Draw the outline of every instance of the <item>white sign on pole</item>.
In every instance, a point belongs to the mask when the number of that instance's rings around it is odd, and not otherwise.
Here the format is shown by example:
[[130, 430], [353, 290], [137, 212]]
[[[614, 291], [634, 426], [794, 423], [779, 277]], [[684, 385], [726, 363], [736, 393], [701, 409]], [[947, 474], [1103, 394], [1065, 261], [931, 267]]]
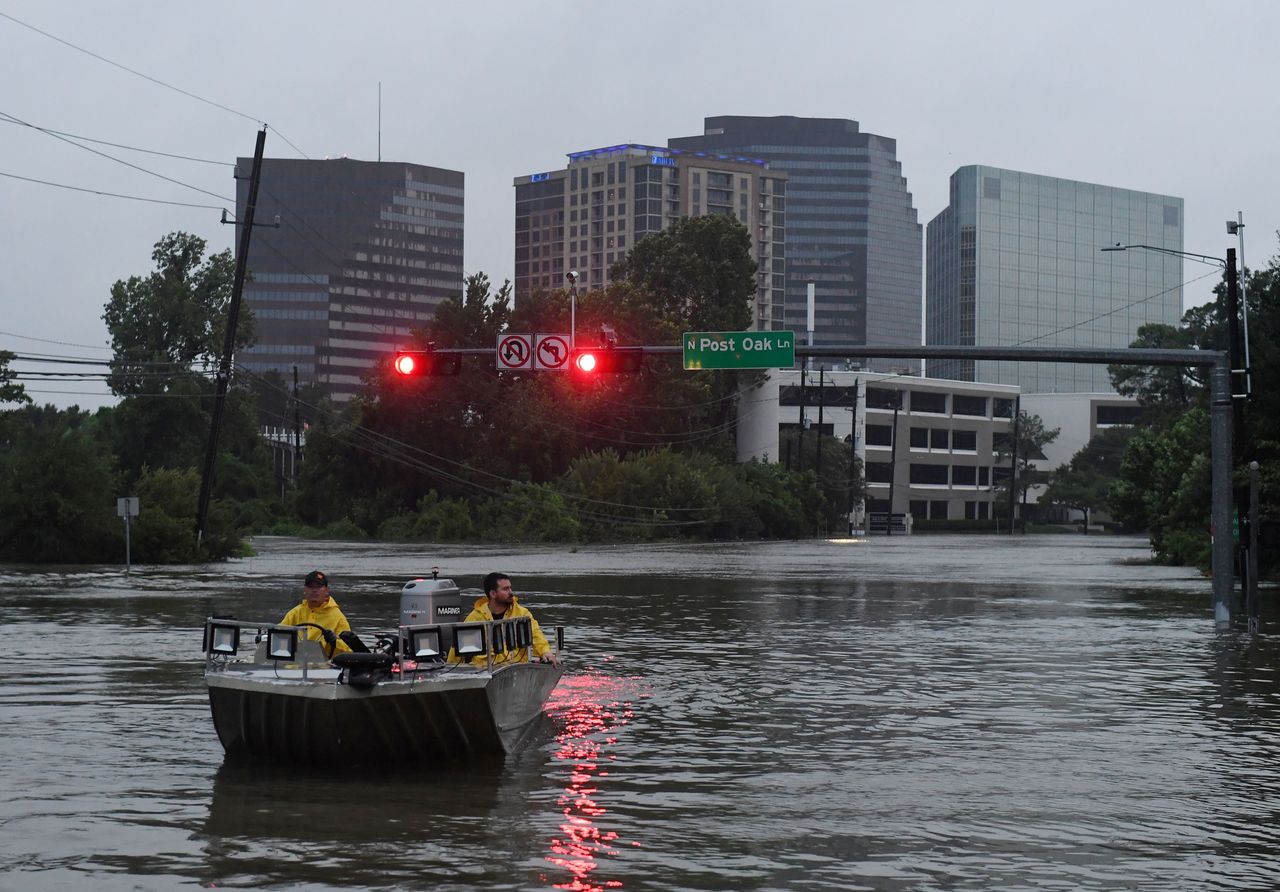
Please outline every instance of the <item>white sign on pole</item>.
[[568, 369], [570, 358], [570, 336], [566, 334], [536, 334], [534, 348], [534, 368], [542, 370], [564, 371]]
[[533, 337], [528, 334], [506, 334], [498, 336], [495, 359], [496, 370], [528, 370], [534, 368], [533, 353]]
[[117, 499], [117, 511], [118, 517], [124, 518], [131, 517], [137, 517], [139, 514], [139, 497], [126, 497]]

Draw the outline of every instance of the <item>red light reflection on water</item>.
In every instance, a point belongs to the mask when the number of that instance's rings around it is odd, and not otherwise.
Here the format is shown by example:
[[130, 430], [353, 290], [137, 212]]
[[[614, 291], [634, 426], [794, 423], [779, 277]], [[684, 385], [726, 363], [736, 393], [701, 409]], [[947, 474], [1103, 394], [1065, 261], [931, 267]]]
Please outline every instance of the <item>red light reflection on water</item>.
[[553, 884], [553, 888], [584, 892], [601, 892], [622, 887], [621, 881], [603, 879], [595, 875], [601, 866], [601, 859], [617, 855], [618, 833], [602, 828], [601, 823], [608, 811], [598, 803], [596, 780], [607, 776], [600, 766], [616, 757], [604, 751], [618, 740], [612, 733], [628, 722], [632, 715], [629, 699], [635, 692], [635, 679], [620, 679], [595, 673], [562, 678], [545, 708], [560, 727], [556, 740], [561, 744], [554, 757], [572, 764], [565, 790], [557, 802], [563, 809], [562, 835], [552, 838], [547, 861], [569, 872], [570, 880]]

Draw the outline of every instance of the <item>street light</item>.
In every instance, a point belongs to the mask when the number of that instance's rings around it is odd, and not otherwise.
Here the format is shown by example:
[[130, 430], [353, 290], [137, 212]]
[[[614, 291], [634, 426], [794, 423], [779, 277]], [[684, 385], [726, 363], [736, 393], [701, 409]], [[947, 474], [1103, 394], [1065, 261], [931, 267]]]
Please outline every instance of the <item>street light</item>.
[[[1212, 498], [1212, 566], [1215, 583], [1214, 595], [1215, 623], [1219, 629], [1229, 628], [1230, 609], [1227, 603], [1235, 583], [1230, 530], [1232, 513], [1231, 469], [1235, 463], [1235, 453], [1243, 439], [1243, 407], [1232, 383], [1233, 376], [1238, 373], [1239, 343], [1238, 283], [1235, 248], [1227, 249], [1225, 261], [1206, 255], [1147, 245], [1117, 245], [1105, 247], [1101, 251], [1120, 251], [1140, 249], [1184, 257], [1224, 268], [1227, 280], [1229, 340], [1229, 368], [1216, 367], [1211, 374], [1211, 439], [1213, 443], [1211, 476]], [[1226, 581], [1224, 587], [1219, 589], [1219, 579]]]
[[579, 277], [579, 272], [572, 270], [566, 273], [566, 279], [569, 283], [569, 287], [571, 300], [571, 321], [570, 344], [571, 349], [575, 346], [576, 322], [576, 296], [577, 284]]
[[[1187, 258], [1224, 269], [1227, 280], [1227, 304], [1226, 313], [1228, 325], [1228, 349], [1231, 366], [1233, 401], [1250, 397], [1251, 389], [1249, 385], [1250, 372], [1249, 353], [1247, 338], [1247, 320], [1245, 326], [1243, 354], [1243, 366], [1241, 360], [1240, 309], [1241, 303], [1235, 248], [1227, 248], [1226, 259], [1196, 253], [1142, 244], [1118, 244], [1101, 248], [1101, 252], [1121, 252], [1133, 249], [1145, 250]], [[1228, 234], [1234, 234], [1243, 228], [1243, 223], [1227, 222]], [[1242, 376], [1244, 386], [1242, 392], [1237, 392], [1235, 377]], [[1237, 412], [1237, 438], [1240, 433], [1239, 417]]]

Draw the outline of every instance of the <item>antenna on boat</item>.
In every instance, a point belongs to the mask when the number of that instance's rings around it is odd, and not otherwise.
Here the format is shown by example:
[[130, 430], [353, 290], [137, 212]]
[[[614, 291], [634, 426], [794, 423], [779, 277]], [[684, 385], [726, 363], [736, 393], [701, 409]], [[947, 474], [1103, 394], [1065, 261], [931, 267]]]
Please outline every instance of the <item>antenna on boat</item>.
[[433, 580], [438, 579], [439, 567], [437, 566], [433, 566], [431, 571]]

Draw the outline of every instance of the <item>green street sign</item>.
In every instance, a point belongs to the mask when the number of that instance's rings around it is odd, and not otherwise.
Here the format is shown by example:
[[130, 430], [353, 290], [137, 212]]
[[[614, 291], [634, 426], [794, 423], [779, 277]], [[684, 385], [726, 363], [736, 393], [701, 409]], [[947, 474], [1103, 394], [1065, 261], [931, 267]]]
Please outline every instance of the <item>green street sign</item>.
[[750, 332], [690, 332], [682, 335], [684, 370], [785, 368], [795, 365], [794, 332], [789, 330]]

